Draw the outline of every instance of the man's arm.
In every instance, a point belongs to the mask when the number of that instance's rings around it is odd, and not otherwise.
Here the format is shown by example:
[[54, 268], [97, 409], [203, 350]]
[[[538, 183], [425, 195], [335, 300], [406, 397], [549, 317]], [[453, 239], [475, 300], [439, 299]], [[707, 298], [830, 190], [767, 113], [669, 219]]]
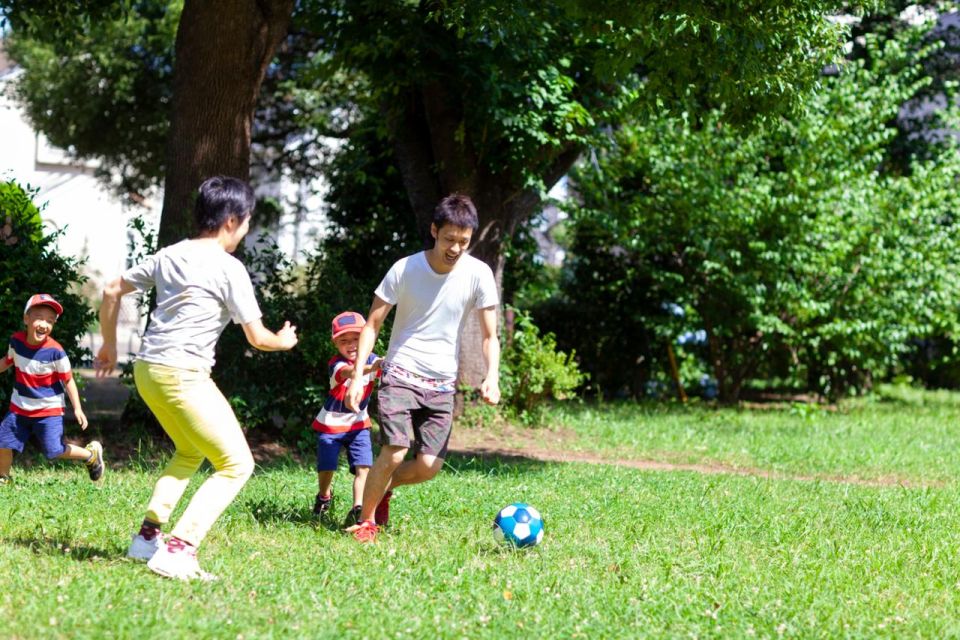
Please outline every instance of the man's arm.
[[0, 373], [4, 372], [5, 371], [12, 365], [11, 361], [10, 363], [5, 357], [2, 359], [0, 359]]
[[260, 319], [242, 325], [248, 343], [255, 348], [262, 351], [283, 351], [292, 349], [297, 343], [296, 327], [288, 321], [284, 323], [283, 327], [275, 333], [266, 328]]
[[[365, 324], [360, 334], [356, 362], [365, 362], [372, 352], [382, 325], [393, 306], [375, 295]], [[363, 367], [359, 367], [354, 370], [351, 384], [347, 391], [345, 403], [350, 410], [357, 411], [363, 394], [362, 378], [364, 374]]]
[[481, 310], [482, 349], [487, 365], [487, 371], [481, 386], [482, 399], [490, 404], [497, 404], [500, 400], [499, 377], [500, 345], [497, 332], [498, 316], [496, 307], [486, 307]]
[[102, 344], [94, 363], [97, 378], [108, 376], [117, 363], [117, 351], [116, 342], [117, 326], [121, 297], [136, 290], [134, 286], [119, 277], [104, 288], [99, 315]]

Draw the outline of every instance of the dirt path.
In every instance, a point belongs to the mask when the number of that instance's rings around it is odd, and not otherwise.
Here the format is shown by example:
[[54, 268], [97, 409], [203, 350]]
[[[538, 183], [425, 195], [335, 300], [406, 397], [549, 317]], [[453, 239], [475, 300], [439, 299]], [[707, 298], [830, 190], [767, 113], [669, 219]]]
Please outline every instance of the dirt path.
[[[575, 433], [556, 429], [520, 429], [505, 425], [492, 430], [461, 427], [455, 428], [450, 447], [452, 452], [460, 455], [522, 459], [550, 462], [574, 462], [592, 464], [610, 464], [648, 471], [667, 472], [691, 472], [703, 474], [724, 474], [780, 480], [821, 481], [880, 487], [899, 486], [911, 488], [939, 485], [936, 483], [920, 483], [895, 476], [867, 479], [852, 476], [830, 475], [800, 475], [779, 473], [764, 469], [729, 465], [717, 462], [679, 463], [653, 459], [615, 457], [611, 455], [577, 450]], [[91, 419], [118, 420], [129, 393], [116, 376], [98, 381], [90, 370], [81, 370], [80, 374], [84, 379], [83, 400], [86, 412]], [[296, 457], [290, 449], [274, 442], [260, 441], [251, 432], [251, 446], [259, 463], [285, 456]]]
[[647, 471], [664, 472], [693, 472], [707, 475], [720, 474], [743, 476], [775, 480], [788, 480], [810, 482], [829, 482], [862, 486], [881, 487], [899, 486], [907, 488], [918, 488], [943, 484], [934, 482], [923, 483], [891, 475], [878, 478], [865, 478], [832, 474], [815, 474], [811, 475], [782, 473], [760, 468], [736, 466], [718, 462], [678, 463], [654, 459], [617, 457], [600, 453], [577, 450], [574, 444], [577, 436], [570, 432], [551, 430], [540, 430], [528, 431], [510, 428], [501, 429], [494, 433], [478, 429], [455, 429], [451, 442], [451, 451], [459, 455], [468, 455], [535, 460], [546, 462], [571, 462], [614, 465]]

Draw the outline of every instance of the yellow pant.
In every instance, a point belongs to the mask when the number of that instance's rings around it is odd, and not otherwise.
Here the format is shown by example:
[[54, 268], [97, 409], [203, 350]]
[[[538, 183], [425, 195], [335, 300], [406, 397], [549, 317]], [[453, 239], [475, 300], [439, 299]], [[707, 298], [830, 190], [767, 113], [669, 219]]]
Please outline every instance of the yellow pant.
[[134, 364], [134, 377], [138, 391], [175, 445], [175, 453], [157, 482], [146, 513], [146, 518], [161, 524], [166, 523], [192, 477], [206, 457], [216, 471], [198, 489], [171, 534], [196, 546], [202, 541], [215, 521], [233, 500], [253, 472], [254, 461], [239, 424], [228, 402], [207, 373], [138, 361]]

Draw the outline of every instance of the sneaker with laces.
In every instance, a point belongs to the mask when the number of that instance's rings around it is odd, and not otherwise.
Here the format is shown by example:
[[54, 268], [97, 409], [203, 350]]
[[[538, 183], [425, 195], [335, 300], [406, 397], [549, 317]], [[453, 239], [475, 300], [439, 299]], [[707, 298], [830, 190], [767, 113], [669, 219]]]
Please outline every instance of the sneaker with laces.
[[130, 545], [126, 553], [126, 557], [135, 560], [149, 561], [161, 546], [165, 547], [162, 535], [158, 535], [153, 538], [148, 540], [139, 534], [134, 534]]
[[90, 459], [85, 462], [88, 472], [90, 480], [95, 482], [101, 479], [104, 472], [105, 467], [103, 459], [103, 449], [101, 443], [94, 440], [89, 443], [85, 448], [91, 453]]
[[342, 526], [345, 529], [353, 526], [361, 522], [360, 513], [361, 515], [361, 505], [356, 505], [350, 509], [345, 518], [344, 522]]
[[147, 564], [147, 567], [153, 572], [165, 577], [182, 580], [191, 580], [212, 581], [217, 580], [216, 576], [202, 570], [199, 565], [195, 549], [189, 548], [171, 552], [167, 544], [161, 544]]
[[322, 496], [319, 492], [316, 496], [313, 511], [314, 516], [320, 516], [327, 513], [331, 510], [333, 502], [333, 497], [332, 493], [326, 496]]
[[352, 530], [352, 535], [355, 540], [360, 543], [371, 543], [375, 542], [379, 531], [379, 527], [374, 521], [364, 520]]
[[389, 515], [390, 501], [392, 497], [392, 490], [388, 490], [384, 494], [381, 500], [378, 504], [375, 511], [375, 520], [376, 524], [382, 527], [388, 525]]

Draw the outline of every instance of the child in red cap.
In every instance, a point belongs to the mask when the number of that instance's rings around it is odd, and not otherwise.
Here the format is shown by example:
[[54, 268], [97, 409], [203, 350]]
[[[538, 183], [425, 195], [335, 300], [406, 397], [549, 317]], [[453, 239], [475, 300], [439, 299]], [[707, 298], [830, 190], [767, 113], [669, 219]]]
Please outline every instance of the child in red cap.
[[367, 408], [375, 380], [379, 377], [381, 359], [372, 353], [367, 358], [361, 373], [362, 395], [356, 412], [347, 408], [343, 402], [355, 372], [359, 335], [365, 323], [362, 315], [352, 311], [346, 311], [337, 315], [332, 322], [332, 339], [339, 353], [328, 362], [330, 392], [321, 410], [311, 425], [317, 433], [317, 466], [319, 490], [315, 500], [313, 514], [320, 516], [330, 513], [333, 501], [331, 487], [341, 448], [345, 448], [351, 472], [355, 475], [353, 486], [353, 506], [347, 515], [344, 527], [356, 524], [360, 510], [367, 473], [373, 462], [370, 428], [371, 424]]
[[0, 361], [0, 373], [13, 366], [15, 370], [15, 382], [8, 413], [0, 425], [0, 485], [9, 483], [14, 450], [22, 453], [27, 441], [32, 437], [38, 442], [47, 459], [65, 459], [85, 462], [91, 480], [96, 481], [101, 478], [104, 470], [102, 445], [94, 440], [84, 448], [65, 443], [63, 437], [64, 394], [69, 398], [77, 421], [83, 431], [88, 427], [88, 421], [81, 407], [78, 390], [72, 375], [70, 362], [62, 346], [51, 337], [54, 325], [63, 311], [62, 305], [48, 294], [34, 294], [26, 303], [23, 319], [26, 330], [13, 334], [9, 341], [6, 357]]

